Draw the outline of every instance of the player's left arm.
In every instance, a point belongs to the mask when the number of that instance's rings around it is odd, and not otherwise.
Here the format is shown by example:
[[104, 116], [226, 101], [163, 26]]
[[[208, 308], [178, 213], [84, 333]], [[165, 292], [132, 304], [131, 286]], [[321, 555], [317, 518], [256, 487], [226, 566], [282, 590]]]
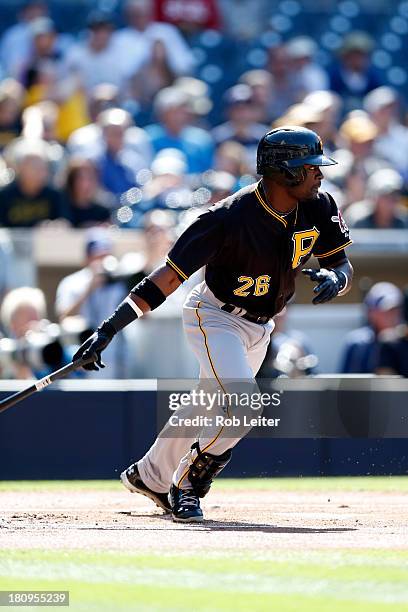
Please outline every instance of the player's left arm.
[[319, 262], [320, 269], [303, 269], [303, 273], [309, 276], [311, 280], [318, 283], [313, 289], [314, 295], [313, 304], [320, 304], [331, 300], [338, 296], [345, 295], [350, 290], [353, 276], [353, 269], [344, 250], [353, 242], [350, 238], [348, 228], [332, 196], [327, 193], [320, 193], [318, 201], [320, 205], [317, 209], [320, 233], [314, 248], [313, 253]]
[[349, 260], [343, 251], [342, 256], [325, 262], [325, 267], [320, 267], [320, 269], [303, 269], [302, 271], [305, 275], [309, 276], [311, 280], [318, 283], [312, 291], [316, 294], [312, 302], [315, 304], [320, 304], [331, 300], [338, 296], [345, 295], [350, 290], [353, 277], [353, 268]]

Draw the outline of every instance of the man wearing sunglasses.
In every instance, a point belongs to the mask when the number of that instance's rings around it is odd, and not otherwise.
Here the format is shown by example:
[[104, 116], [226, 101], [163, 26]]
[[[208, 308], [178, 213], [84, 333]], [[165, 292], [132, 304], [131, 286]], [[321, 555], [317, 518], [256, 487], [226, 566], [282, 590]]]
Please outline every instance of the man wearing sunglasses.
[[[172, 247], [164, 264], [138, 284], [116, 310], [79, 349], [75, 356], [93, 360], [86, 369], [102, 368], [101, 354], [117, 332], [134, 320], [157, 307], [195, 271], [205, 266], [205, 280], [194, 288], [184, 304], [183, 313], [184, 326], [188, 341], [200, 364], [200, 385], [210, 384], [232, 398], [235, 388], [231, 381], [245, 381], [253, 391], [257, 389], [255, 377], [265, 356], [274, 324], [273, 317], [282, 310], [294, 293], [296, 276], [299, 268], [315, 282], [313, 304], [321, 304], [347, 292], [352, 282], [352, 269], [344, 250], [351, 243], [347, 228], [332, 196], [319, 190], [323, 175], [320, 167], [337, 163], [324, 155], [321, 139], [313, 131], [299, 127], [281, 127], [268, 132], [260, 141], [257, 153], [257, 171], [262, 179], [212, 206], [190, 225]], [[245, 425], [233, 431], [223, 422], [200, 422], [196, 429], [181, 429], [179, 435], [170, 435], [170, 420], [148, 452], [121, 474], [122, 483], [130, 490], [147, 496], [179, 522], [200, 522], [204, 519], [199, 500], [208, 493], [212, 481], [230, 461], [231, 450], [251, 428]], [[242, 407], [228, 399], [221, 409], [229, 418], [239, 414]], [[177, 411], [178, 420], [195, 416], [194, 406], [181, 406]], [[320, 269], [301, 269], [312, 254], [318, 258]]]

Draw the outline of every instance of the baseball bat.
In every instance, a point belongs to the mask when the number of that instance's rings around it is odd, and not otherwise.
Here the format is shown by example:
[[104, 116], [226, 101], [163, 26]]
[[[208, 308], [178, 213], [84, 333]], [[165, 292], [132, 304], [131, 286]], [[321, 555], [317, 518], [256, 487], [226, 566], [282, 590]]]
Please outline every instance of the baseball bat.
[[0, 401], [0, 413], [15, 405], [17, 403], [27, 398], [36, 392], [40, 391], [55, 381], [63, 378], [81, 367], [88, 362], [82, 359], [79, 359], [68, 364], [46, 376], [38, 380], [31, 386]]

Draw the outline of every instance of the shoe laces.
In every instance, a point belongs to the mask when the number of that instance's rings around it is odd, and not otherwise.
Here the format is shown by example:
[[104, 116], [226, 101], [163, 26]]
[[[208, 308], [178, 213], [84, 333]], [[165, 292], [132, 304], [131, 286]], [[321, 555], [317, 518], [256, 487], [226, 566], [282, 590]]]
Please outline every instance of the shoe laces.
[[192, 489], [184, 489], [186, 490], [181, 489], [180, 494], [179, 503], [184, 506], [198, 507], [199, 505], [199, 501], [198, 497], [194, 492]]

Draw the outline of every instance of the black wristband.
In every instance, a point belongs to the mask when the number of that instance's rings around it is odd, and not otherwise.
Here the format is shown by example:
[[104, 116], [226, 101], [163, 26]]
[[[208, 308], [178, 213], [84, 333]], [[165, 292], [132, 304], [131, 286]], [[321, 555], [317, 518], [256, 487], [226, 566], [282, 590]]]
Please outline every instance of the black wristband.
[[131, 293], [138, 296], [146, 302], [150, 308], [150, 310], [153, 310], [160, 306], [166, 299], [166, 297], [158, 286], [147, 277], [146, 277], [131, 290]]
[[109, 325], [109, 330], [112, 329], [114, 330], [114, 334], [121, 330], [139, 317], [135, 311], [125, 299], [123, 302], [121, 302], [115, 311], [100, 327], [101, 330], [104, 326]]

